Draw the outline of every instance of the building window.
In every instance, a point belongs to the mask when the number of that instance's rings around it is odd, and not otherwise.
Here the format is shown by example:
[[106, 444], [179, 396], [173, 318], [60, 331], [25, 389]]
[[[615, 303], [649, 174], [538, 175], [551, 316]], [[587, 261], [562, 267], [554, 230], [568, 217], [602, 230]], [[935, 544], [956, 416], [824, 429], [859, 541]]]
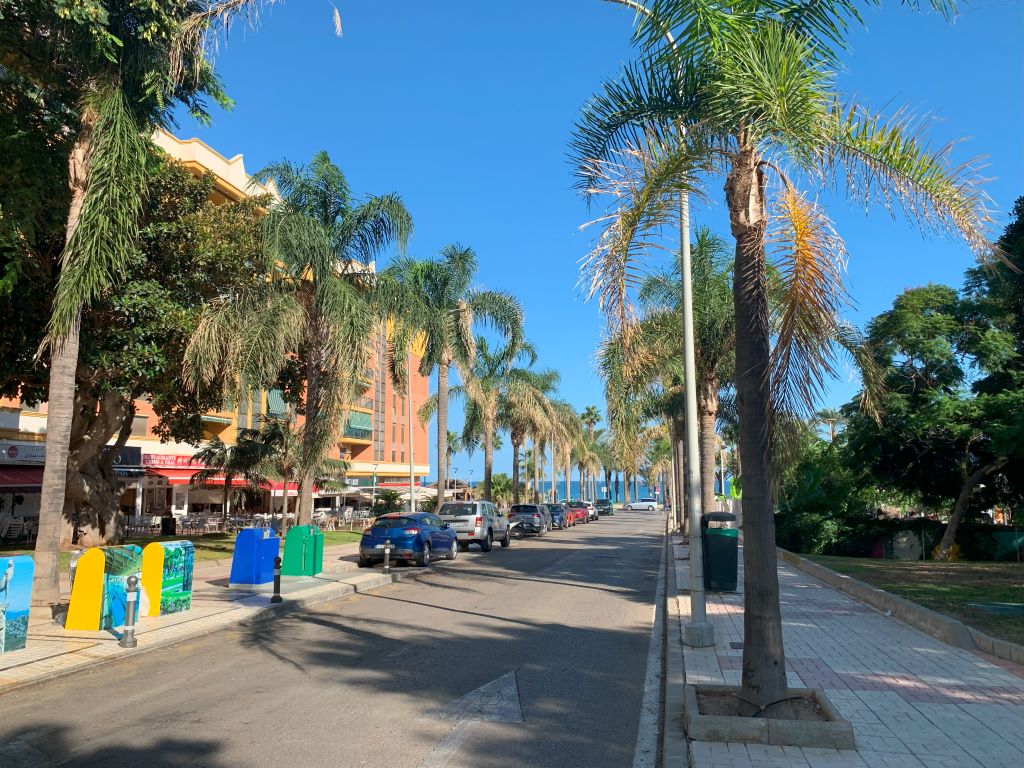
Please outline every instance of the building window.
[[404, 464], [405, 460], [405, 454], [404, 449], [401, 453], [401, 460]]
[[391, 453], [391, 462], [394, 463], [396, 462], [396, 452], [393, 450]]
[[148, 416], [141, 416], [135, 415], [133, 419], [131, 430], [131, 437], [146, 437], [148, 431], [147, 427], [148, 421]]

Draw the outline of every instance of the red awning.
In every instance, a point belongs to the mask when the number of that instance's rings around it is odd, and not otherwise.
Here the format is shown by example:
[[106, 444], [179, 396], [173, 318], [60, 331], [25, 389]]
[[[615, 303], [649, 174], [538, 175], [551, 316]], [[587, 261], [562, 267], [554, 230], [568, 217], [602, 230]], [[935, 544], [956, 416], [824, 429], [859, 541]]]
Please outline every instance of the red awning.
[[[161, 476], [167, 479], [169, 485], [176, 486], [189, 485], [193, 477], [201, 468], [167, 467], [149, 467], [145, 470], [149, 476]], [[214, 476], [204, 481], [203, 486], [224, 486], [225, 480], [224, 476]], [[248, 484], [243, 478], [232, 478], [232, 487], [248, 487]]]
[[23, 492], [37, 492], [42, 485], [43, 468], [35, 466], [25, 467], [0, 467], [0, 486], [9, 492], [16, 490]]

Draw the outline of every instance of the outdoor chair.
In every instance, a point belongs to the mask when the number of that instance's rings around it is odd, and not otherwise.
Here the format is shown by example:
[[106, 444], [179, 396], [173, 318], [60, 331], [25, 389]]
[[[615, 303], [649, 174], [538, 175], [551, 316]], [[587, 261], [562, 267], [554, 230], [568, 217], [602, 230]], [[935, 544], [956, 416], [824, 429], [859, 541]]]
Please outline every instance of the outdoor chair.
[[19, 517], [13, 519], [6, 533], [5, 539], [17, 543], [23, 535], [24, 531], [24, 519]]

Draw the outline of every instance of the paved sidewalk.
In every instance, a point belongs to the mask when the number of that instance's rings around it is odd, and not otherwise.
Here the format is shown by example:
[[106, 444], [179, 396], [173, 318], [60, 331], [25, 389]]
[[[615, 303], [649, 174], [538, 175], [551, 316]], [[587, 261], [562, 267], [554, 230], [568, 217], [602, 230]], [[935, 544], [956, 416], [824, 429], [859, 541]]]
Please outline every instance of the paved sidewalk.
[[[948, 645], [829, 587], [780, 561], [779, 571], [789, 685], [822, 689], [854, 727], [857, 749], [851, 751], [701, 742], [691, 742], [691, 765], [707, 768], [876, 768], [1019, 768], [1024, 765], [1024, 670]], [[708, 594], [708, 614], [716, 629], [716, 646], [712, 649], [684, 649], [686, 680], [691, 683], [739, 685], [743, 651], [732, 646], [743, 640], [743, 594]], [[689, 616], [687, 546], [673, 544], [681, 616]]]
[[[56, 677], [130, 655], [231, 627], [271, 608], [270, 599], [272, 590], [228, 590], [229, 561], [200, 562], [195, 565], [192, 607], [189, 611], [165, 616], [143, 618], [137, 626], [138, 647], [130, 651], [118, 647], [118, 637], [110, 632], [68, 631], [49, 617], [49, 610], [33, 610], [30, 620], [27, 646], [24, 650], [0, 655], [0, 695], [16, 688]], [[286, 601], [273, 610], [293, 610], [386, 585], [398, 579], [398, 574], [384, 575], [382, 569], [356, 570], [357, 543], [349, 543], [325, 548], [323, 573], [315, 577], [285, 578], [282, 590]], [[66, 601], [69, 590], [62, 578], [62, 590]]]

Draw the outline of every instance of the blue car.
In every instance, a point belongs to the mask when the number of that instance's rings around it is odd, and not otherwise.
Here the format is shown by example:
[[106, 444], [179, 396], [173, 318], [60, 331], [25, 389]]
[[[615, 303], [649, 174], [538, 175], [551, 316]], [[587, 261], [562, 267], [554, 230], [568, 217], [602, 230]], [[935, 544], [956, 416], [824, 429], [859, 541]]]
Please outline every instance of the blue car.
[[430, 513], [396, 514], [379, 516], [363, 534], [360, 543], [358, 565], [366, 568], [377, 562], [383, 562], [385, 542], [391, 541], [391, 561], [415, 562], [420, 567], [427, 567], [434, 556], [455, 561], [459, 552], [457, 533], [436, 515]]
[[574, 524], [574, 516], [570, 516], [567, 509], [562, 504], [549, 504], [545, 506], [551, 515], [552, 529], [566, 529]]

